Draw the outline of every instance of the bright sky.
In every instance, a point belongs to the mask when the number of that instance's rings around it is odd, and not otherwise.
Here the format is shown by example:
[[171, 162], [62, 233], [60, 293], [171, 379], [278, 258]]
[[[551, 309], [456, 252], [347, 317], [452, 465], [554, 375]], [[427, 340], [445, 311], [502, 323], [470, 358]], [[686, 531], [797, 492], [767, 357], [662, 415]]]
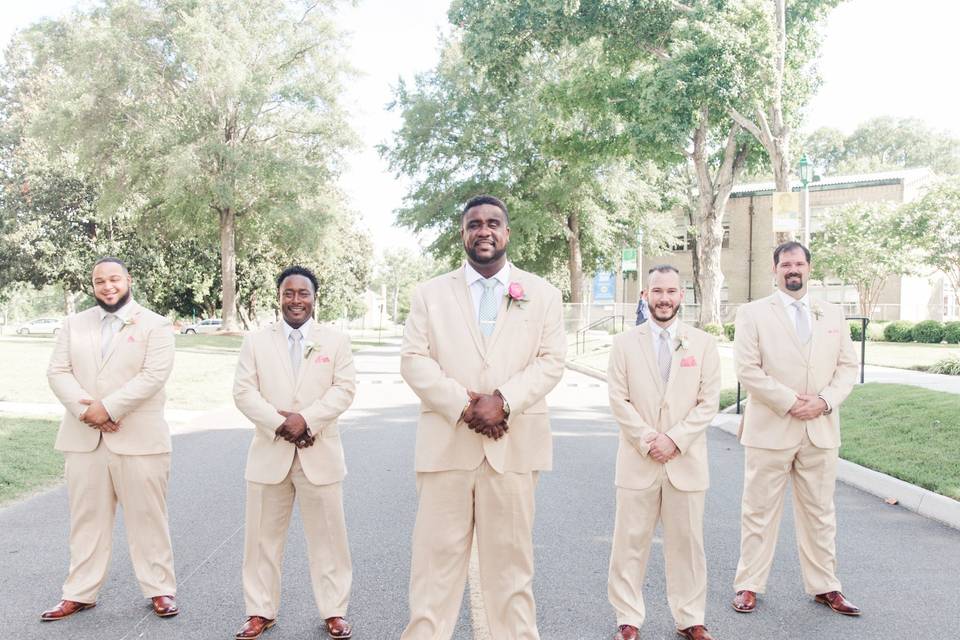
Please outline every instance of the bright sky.
[[[848, 0], [830, 15], [820, 65], [824, 84], [808, 108], [808, 127], [834, 126], [848, 132], [864, 120], [881, 115], [922, 118], [933, 126], [960, 134], [960, 96], [955, 65], [960, 58], [960, 39], [954, 30], [960, 22], [960, 3], [944, 0]], [[399, 76], [411, 80], [416, 73], [429, 70], [437, 60], [439, 35], [446, 27], [446, 11], [450, 0], [359, 0], [356, 7], [343, 7], [339, 20], [351, 34], [351, 63], [364, 74], [350, 85], [346, 99], [353, 117], [353, 125], [363, 141], [363, 148], [350, 157], [350, 166], [340, 183], [372, 234], [378, 251], [397, 245], [417, 247], [417, 240], [406, 230], [393, 227], [393, 211], [400, 206], [406, 185], [395, 179], [377, 155], [374, 146], [386, 140], [399, 125], [399, 115], [385, 111]], [[7, 43], [13, 31], [43, 16], [59, 16], [76, 4], [75, 0], [35, 0], [31, 2], [5, 1], [0, 4], [0, 43]]]

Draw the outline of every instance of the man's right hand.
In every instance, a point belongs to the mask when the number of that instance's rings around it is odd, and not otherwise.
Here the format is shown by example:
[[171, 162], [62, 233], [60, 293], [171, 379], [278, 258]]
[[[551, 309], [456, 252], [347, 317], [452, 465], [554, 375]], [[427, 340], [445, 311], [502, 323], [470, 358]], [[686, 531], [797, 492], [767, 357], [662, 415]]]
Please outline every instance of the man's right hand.
[[476, 411], [478, 403], [488, 398], [488, 396], [470, 391], [468, 393], [470, 399], [469, 402], [463, 413], [462, 419], [467, 424], [469, 428], [484, 436], [497, 440], [504, 436], [508, 430], [508, 426], [506, 422], [503, 418], [502, 401], [494, 395], [490, 395], [489, 398], [494, 398], [501, 403], [501, 408], [499, 412], [499, 420], [495, 422], [489, 419], [486, 419]]

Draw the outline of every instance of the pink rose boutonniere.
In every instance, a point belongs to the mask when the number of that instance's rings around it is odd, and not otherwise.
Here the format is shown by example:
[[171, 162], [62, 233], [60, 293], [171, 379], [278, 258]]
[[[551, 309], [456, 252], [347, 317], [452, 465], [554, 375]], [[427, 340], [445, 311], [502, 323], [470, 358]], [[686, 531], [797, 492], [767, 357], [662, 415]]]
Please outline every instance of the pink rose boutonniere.
[[528, 302], [523, 288], [521, 283], [514, 281], [509, 284], [506, 295], [507, 299], [507, 309], [509, 309], [511, 304], [515, 302], [522, 307], [522, 303]]

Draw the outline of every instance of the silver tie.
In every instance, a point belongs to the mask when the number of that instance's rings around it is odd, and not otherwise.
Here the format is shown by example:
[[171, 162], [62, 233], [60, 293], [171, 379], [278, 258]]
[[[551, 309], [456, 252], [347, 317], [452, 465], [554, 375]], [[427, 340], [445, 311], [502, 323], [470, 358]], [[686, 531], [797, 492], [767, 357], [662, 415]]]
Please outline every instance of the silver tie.
[[811, 333], [810, 329], [809, 320], [806, 313], [805, 314], [804, 305], [799, 301], [795, 301], [792, 306], [796, 309], [796, 327], [798, 336], [801, 344], [805, 344], [809, 341]]
[[102, 320], [101, 333], [101, 357], [104, 358], [109, 350], [114, 334], [114, 322], [118, 317], [113, 314], [106, 314]]
[[483, 292], [480, 300], [479, 311], [479, 318], [480, 328], [483, 334], [488, 337], [492, 335], [495, 327], [498, 313], [499, 302], [495, 294], [495, 290], [497, 283], [496, 278], [485, 278], [480, 281], [483, 287]]
[[660, 333], [658, 353], [658, 363], [662, 379], [665, 384], [668, 381], [671, 367], [672, 355], [669, 334], [665, 329]]
[[291, 342], [290, 349], [290, 355], [293, 372], [295, 377], [297, 376], [301, 362], [303, 358], [301, 340], [302, 334], [299, 329], [293, 329], [290, 334], [289, 338]]

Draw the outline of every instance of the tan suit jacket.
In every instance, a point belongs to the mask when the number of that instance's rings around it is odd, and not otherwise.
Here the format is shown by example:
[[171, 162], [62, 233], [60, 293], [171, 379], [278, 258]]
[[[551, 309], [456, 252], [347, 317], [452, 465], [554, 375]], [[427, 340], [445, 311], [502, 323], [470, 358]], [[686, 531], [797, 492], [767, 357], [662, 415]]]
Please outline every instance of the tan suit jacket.
[[[96, 449], [102, 436], [105, 445], [114, 453], [125, 455], [145, 455], [171, 452], [170, 431], [163, 414], [165, 399], [164, 386], [173, 368], [175, 344], [171, 323], [165, 318], [131, 301], [129, 320], [115, 335], [105, 356], [101, 357], [101, 320], [97, 306], [66, 318], [59, 334], [48, 370], [48, 379], [52, 390], [67, 410], [56, 438], [55, 449], [66, 452], [89, 452]], [[121, 427], [117, 432], [103, 433], [84, 424], [79, 417], [87, 407], [79, 402], [83, 399], [100, 400], [114, 420], [119, 421]]]
[[[740, 442], [746, 446], [768, 449], [787, 449], [800, 445], [805, 431], [812, 445], [821, 448], [838, 448], [840, 443], [839, 407], [851, 391], [857, 377], [858, 361], [847, 323], [839, 306], [821, 302], [813, 303], [811, 311], [811, 341], [806, 345], [800, 344], [793, 319], [775, 292], [770, 296], [741, 306], [737, 311], [734, 352], [737, 377], [747, 392], [748, 397], [741, 425]], [[796, 419], [788, 414], [795, 402], [797, 394], [821, 395], [833, 410], [831, 414], [807, 421]]]
[[[715, 339], [706, 333], [682, 323], [677, 328], [677, 339], [682, 338], [685, 345], [674, 349], [668, 381], [664, 387], [651, 342], [649, 323], [645, 323], [615, 337], [608, 365], [608, 388], [612, 412], [620, 427], [620, 441], [616, 472], [616, 486], [636, 490], [646, 489], [659, 479], [663, 467], [671, 483], [680, 491], [705, 491], [709, 485], [706, 437], [705, 432], [718, 410], [721, 381], [720, 362]], [[649, 433], [664, 433], [672, 439], [680, 451], [680, 455], [662, 465], [648, 456], [649, 446], [642, 438]]]
[[[290, 471], [294, 456], [298, 455], [305, 475], [311, 483], [321, 485], [341, 481], [346, 473], [337, 419], [351, 404], [355, 393], [355, 373], [349, 336], [315, 322], [305, 342], [312, 343], [313, 349], [304, 348], [304, 359], [295, 378], [286, 339], [281, 321], [247, 335], [243, 341], [236, 371], [233, 393], [236, 406], [257, 427], [248, 454], [245, 476], [248, 481], [266, 484], [279, 484]], [[316, 438], [314, 446], [298, 450], [293, 444], [275, 437], [275, 431], [284, 421], [278, 410], [300, 413]]]
[[[511, 265], [511, 280], [522, 284], [527, 302], [512, 302], [508, 310], [506, 296], [502, 300], [493, 334], [489, 338], [483, 337], [462, 268], [420, 284], [413, 293], [401, 353], [401, 375], [422, 401], [418, 426], [415, 462], [417, 472], [476, 469], [485, 457], [496, 472], [527, 472], [552, 468], [552, 439], [545, 397], [562, 376], [566, 348], [560, 291], [544, 280]], [[490, 394], [498, 388], [510, 406], [509, 432], [500, 441], [479, 435], [459, 420], [468, 398], [467, 390]]]

